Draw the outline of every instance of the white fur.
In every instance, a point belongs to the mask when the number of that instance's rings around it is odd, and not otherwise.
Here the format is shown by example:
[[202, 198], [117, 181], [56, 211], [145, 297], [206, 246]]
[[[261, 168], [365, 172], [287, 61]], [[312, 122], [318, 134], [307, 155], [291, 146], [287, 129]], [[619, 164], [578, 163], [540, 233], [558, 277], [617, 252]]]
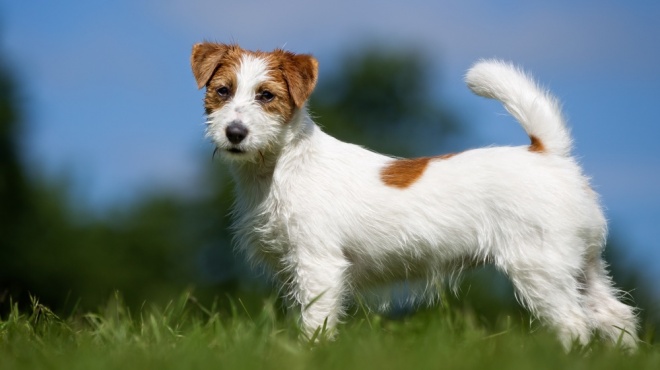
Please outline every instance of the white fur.
[[[260, 104], [255, 101], [255, 92], [259, 85], [269, 80], [267, 66], [264, 60], [245, 53], [241, 59], [238, 70], [235, 71], [237, 83], [236, 92], [230, 101], [221, 109], [211, 113], [208, 118], [207, 136], [214, 142], [221, 151], [233, 147], [245, 151], [241, 156], [226, 156], [226, 158], [240, 158], [243, 162], [248, 158], [253, 161], [259, 160], [259, 152], [270, 148], [279, 144], [279, 124], [274, 124], [272, 117], [262, 110]], [[225, 129], [232, 121], [241, 121], [248, 129], [250, 133], [239, 145], [232, 145], [225, 136]]]
[[432, 160], [420, 179], [405, 189], [384, 185], [379, 172], [394, 159], [338, 140], [322, 132], [303, 108], [284, 125], [254, 102], [255, 88], [266, 77], [266, 64], [255, 57], [244, 58], [238, 73], [238, 92], [234, 99], [208, 117], [208, 135], [221, 150], [233, 147], [224, 135], [227, 124], [239, 117], [249, 130], [249, 135], [239, 146], [247, 153], [239, 154], [221, 151], [229, 161], [237, 183], [237, 199], [234, 211], [237, 244], [255, 261], [271, 267], [281, 279], [286, 294], [301, 308], [303, 329], [309, 335], [327, 319], [327, 326], [332, 329], [342, 317], [345, 296], [397, 281], [425, 282], [425, 292], [433, 295], [439, 281], [472, 263], [492, 263], [511, 278], [521, 300], [534, 314], [555, 329], [566, 347], [575, 339], [584, 345], [595, 329], [615, 343], [623, 331], [622, 342], [629, 347], [636, 346], [636, 318], [632, 308], [620, 302], [600, 257], [606, 236], [606, 222], [596, 194], [570, 154], [571, 141], [556, 101], [516, 68], [498, 61], [481, 61], [467, 73], [467, 84], [477, 94], [501, 100], [529, 134], [538, 137], [547, 150], [543, 153], [531, 152], [527, 146], [482, 148], [457, 154], [453, 158]]
[[472, 91], [478, 95], [489, 98], [496, 99], [502, 102], [507, 110], [519, 121], [528, 135], [543, 138], [543, 143], [550, 152], [569, 157], [571, 148], [571, 140], [569, 131], [566, 127], [559, 105], [554, 97], [538, 88], [535, 82], [523, 72], [508, 64], [501, 61], [492, 60], [479, 63], [469, 70], [466, 76], [466, 82]]

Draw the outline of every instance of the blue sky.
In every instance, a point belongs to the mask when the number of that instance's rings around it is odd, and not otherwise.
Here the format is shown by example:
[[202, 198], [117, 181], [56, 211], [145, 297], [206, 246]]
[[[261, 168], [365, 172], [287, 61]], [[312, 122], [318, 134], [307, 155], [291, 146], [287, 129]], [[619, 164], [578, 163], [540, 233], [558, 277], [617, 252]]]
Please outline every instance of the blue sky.
[[472, 147], [494, 144], [526, 144], [522, 130], [498, 104], [471, 95], [461, 80], [465, 70], [477, 59], [487, 57], [505, 58], [525, 67], [560, 98], [573, 131], [577, 155], [603, 199], [614, 232], [629, 243], [626, 258], [642, 264], [656, 281], [660, 278], [660, 119], [660, 1], [424, 1], [420, 0], [396, 1], [251, 1], [171, 0], [117, 1], [32, 0], [0, 2], [0, 30], [3, 58], [12, 66], [20, 82], [28, 126], [23, 142], [25, 159], [35, 174], [72, 177], [76, 202], [96, 207], [127, 201], [157, 186], [194, 194], [200, 166], [210, 148], [203, 138], [201, 91], [197, 91], [188, 64], [191, 45], [201, 40], [235, 41], [247, 48], [267, 50], [283, 46], [293, 51], [314, 53], [320, 61], [320, 80], [336, 66], [339, 58], [347, 49], [357, 50], [364, 41], [375, 40], [395, 46], [414, 46], [428, 54], [441, 90], [441, 98], [454, 105], [475, 134], [465, 145]]

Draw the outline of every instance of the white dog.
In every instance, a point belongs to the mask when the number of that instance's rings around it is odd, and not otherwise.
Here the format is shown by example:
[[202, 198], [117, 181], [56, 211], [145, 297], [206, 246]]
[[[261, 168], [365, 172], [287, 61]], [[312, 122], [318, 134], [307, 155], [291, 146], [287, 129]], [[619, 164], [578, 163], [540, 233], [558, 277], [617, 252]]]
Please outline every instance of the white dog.
[[606, 222], [596, 194], [571, 155], [571, 139], [555, 99], [519, 70], [501, 61], [481, 61], [467, 72], [467, 85], [478, 95], [499, 100], [520, 123], [531, 139], [530, 146], [481, 148], [451, 155], [410, 159], [391, 158], [336, 139], [323, 132], [310, 118], [305, 105], [317, 82], [317, 61], [311, 56], [283, 51], [251, 52], [234, 45], [203, 43], [194, 45], [190, 63], [199, 88], [206, 87], [207, 135], [230, 166], [237, 183], [237, 198], [234, 213], [238, 244], [252, 259], [273, 269], [279, 276], [287, 295], [301, 309], [303, 330], [310, 335], [322, 325], [333, 328], [342, 316], [345, 296], [395, 281], [424, 281], [431, 292], [444, 277], [472, 264], [491, 263], [510, 277], [522, 302], [539, 318], [556, 330], [566, 348], [575, 340], [585, 345], [595, 330], [611, 341], [635, 348], [637, 326], [634, 310], [617, 299], [620, 294], [612, 285], [601, 256], [606, 237]]

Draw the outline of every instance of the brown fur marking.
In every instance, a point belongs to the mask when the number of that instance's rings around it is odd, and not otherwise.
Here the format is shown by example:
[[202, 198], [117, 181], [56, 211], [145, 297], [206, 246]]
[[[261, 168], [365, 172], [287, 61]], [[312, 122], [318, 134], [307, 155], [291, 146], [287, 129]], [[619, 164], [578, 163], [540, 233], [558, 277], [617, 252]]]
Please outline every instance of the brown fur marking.
[[380, 174], [381, 180], [385, 185], [401, 189], [407, 188], [421, 178], [428, 165], [431, 160], [439, 159], [441, 160], [448, 159], [456, 155], [456, 153], [452, 153], [434, 157], [424, 157], [409, 159], [398, 159], [391, 162], [381, 170]]
[[[289, 121], [297, 109], [301, 108], [314, 89], [318, 75], [318, 61], [310, 55], [304, 54], [296, 54], [279, 49], [272, 52], [250, 51], [242, 49], [238, 45], [210, 43], [206, 42], [194, 45], [191, 57], [191, 66], [199, 88], [206, 86], [206, 93], [204, 101], [205, 109], [207, 115], [222, 108], [225, 103], [229, 101], [236, 91], [236, 76], [242, 55], [249, 54], [264, 59], [268, 65], [271, 79], [257, 88], [256, 96], [267, 90], [275, 96], [270, 102], [263, 102], [264, 110], [279, 117], [280, 122], [285, 123]], [[227, 87], [230, 91], [229, 97], [223, 98], [218, 95], [216, 90], [221, 87]]]
[[209, 81], [225, 56], [231, 51], [240, 50], [239, 46], [211, 43], [198, 43], [193, 46], [191, 57], [191, 67], [199, 89], [205, 86]]
[[530, 135], [531, 143], [528, 149], [529, 151], [534, 152], [541, 153], [545, 152], [545, 147], [542, 141], [535, 136], [534, 135]]
[[316, 84], [318, 75], [318, 61], [310, 55], [304, 54], [295, 54], [277, 49], [271, 55], [279, 59], [281, 63], [280, 66], [284, 79], [287, 82], [289, 93], [296, 108], [301, 108], [304, 103], [311, 94]]

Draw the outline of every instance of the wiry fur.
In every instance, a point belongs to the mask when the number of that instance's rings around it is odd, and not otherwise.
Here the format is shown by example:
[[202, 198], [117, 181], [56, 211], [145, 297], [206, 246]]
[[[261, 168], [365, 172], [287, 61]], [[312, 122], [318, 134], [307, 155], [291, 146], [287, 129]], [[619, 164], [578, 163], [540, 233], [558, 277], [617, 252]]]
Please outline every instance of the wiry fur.
[[[532, 138], [532, 146], [479, 148], [454, 155], [427, 159], [407, 169], [420, 176], [391, 183], [396, 176], [410, 176], [398, 170], [394, 159], [336, 139], [324, 133], [311, 119], [300, 99], [306, 100], [316, 81], [316, 60], [304, 55], [295, 60], [278, 57], [276, 53], [247, 52], [237, 47], [209, 43], [195, 46], [192, 61], [198, 84], [207, 86], [207, 133], [231, 167], [237, 184], [237, 198], [234, 210], [236, 241], [252, 260], [268, 265], [279, 277], [287, 296], [301, 308], [303, 329], [309, 334], [325, 322], [332, 329], [342, 316], [346, 296], [398, 281], [424, 282], [419, 292], [433, 296], [439, 282], [473, 264], [492, 263], [511, 278], [521, 301], [538, 317], [555, 329], [567, 348], [574, 339], [585, 344], [595, 330], [614, 343], [621, 337], [625, 347], [636, 347], [636, 318], [632, 308], [620, 302], [600, 256], [606, 237], [606, 223], [597, 195], [570, 154], [571, 139], [556, 101], [516, 68], [498, 61], [480, 61], [466, 75], [467, 84], [476, 94], [500, 100]], [[254, 97], [267, 82], [289, 87], [290, 95], [278, 93], [272, 102], [293, 107], [289, 118], [267, 107], [270, 102], [257, 102]], [[211, 98], [222, 82], [200, 66], [209, 61], [208, 54], [213, 54], [215, 74], [234, 75], [233, 95], [215, 106]], [[228, 141], [226, 128], [233, 122], [240, 122], [249, 132], [239, 144]], [[297, 99], [291, 98], [291, 84], [297, 84]], [[291, 76], [300, 64], [303, 78]], [[234, 56], [228, 56], [227, 47], [233, 48]]]

